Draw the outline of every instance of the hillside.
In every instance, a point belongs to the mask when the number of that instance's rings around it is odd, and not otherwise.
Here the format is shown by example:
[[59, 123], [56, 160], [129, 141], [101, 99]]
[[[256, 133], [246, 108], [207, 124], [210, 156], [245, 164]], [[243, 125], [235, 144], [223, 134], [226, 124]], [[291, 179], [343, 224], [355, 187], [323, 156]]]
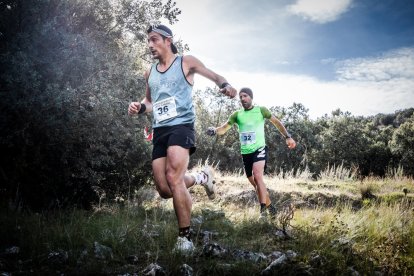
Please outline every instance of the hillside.
[[199, 186], [191, 188], [190, 192], [194, 201], [192, 221], [196, 251], [192, 256], [183, 256], [172, 252], [176, 234], [176, 221], [171, 200], [164, 200], [159, 197], [152, 185], [145, 186], [132, 194], [130, 202], [120, 199], [118, 203], [108, 203], [102, 196], [102, 203], [92, 211], [74, 210], [40, 214], [2, 212], [2, 219], [5, 223], [1, 233], [0, 271], [15, 274], [43, 273], [84, 274], [98, 273], [117, 275], [301, 275], [325, 275], [396, 274], [409, 275], [414, 273], [414, 257], [413, 180], [405, 178], [369, 179], [359, 181], [326, 177], [317, 181], [290, 177], [266, 176], [266, 182], [272, 199], [279, 208], [277, 220], [261, 220], [255, 194], [245, 178], [240, 175], [223, 175], [217, 173], [217, 198], [211, 201], [206, 196], [203, 188]]

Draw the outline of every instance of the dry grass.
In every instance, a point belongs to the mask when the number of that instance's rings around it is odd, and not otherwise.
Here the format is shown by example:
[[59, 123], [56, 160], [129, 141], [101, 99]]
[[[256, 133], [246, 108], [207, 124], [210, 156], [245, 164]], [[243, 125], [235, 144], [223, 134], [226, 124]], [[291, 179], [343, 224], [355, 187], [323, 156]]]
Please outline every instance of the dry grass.
[[[209, 201], [202, 186], [191, 187], [190, 192], [193, 199], [193, 228], [198, 234], [205, 230], [217, 233], [212, 240], [230, 251], [245, 250], [267, 254], [277, 251], [292, 250], [298, 254], [297, 262], [290, 265], [295, 266], [302, 264], [309, 267], [317, 255], [323, 260], [321, 266], [313, 268], [313, 274], [340, 274], [352, 267], [361, 273], [368, 275], [377, 273], [410, 275], [414, 273], [414, 183], [412, 178], [396, 177], [381, 179], [372, 177], [361, 180], [353, 180], [327, 177], [313, 181], [306, 177], [295, 178], [289, 175], [265, 176], [265, 181], [272, 199], [280, 211], [277, 221], [260, 221], [259, 216], [259, 207], [253, 187], [241, 173], [223, 174], [217, 171], [217, 198]], [[3, 251], [7, 246], [17, 245], [21, 247], [20, 259], [8, 260], [0, 256], [0, 271], [25, 273], [31, 269], [38, 274], [66, 273], [71, 274], [112, 274], [139, 273], [149, 264], [155, 262], [161, 264], [171, 274], [175, 274], [181, 264], [186, 263], [193, 267], [196, 275], [258, 275], [269, 263], [236, 260], [227, 255], [222, 259], [204, 257], [200, 255], [190, 258], [170, 254], [177, 234], [176, 220], [171, 200], [160, 199], [153, 186], [149, 185], [136, 190], [132, 201], [115, 203], [103, 199], [93, 212], [76, 210], [44, 214], [11, 214], [7, 211], [0, 214], [4, 226], [0, 229], [0, 244]], [[47, 257], [50, 252], [59, 249], [69, 252], [69, 260], [59, 268], [47, 264]], [[114, 257], [110, 260], [97, 260], [92, 254], [94, 241], [112, 248]], [[285, 225], [282, 225], [282, 209], [292, 203], [294, 212], [286, 214]], [[377, 198], [362, 200], [361, 195], [362, 190], [369, 190]], [[130, 255], [138, 256], [139, 263], [131, 265], [127, 260]], [[284, 229], [288, 235], [285, 239], [275, 234], [277, 230]], [[290, 266], [287, 271], [279, 271], [280, 275], [293, 273]], [[203, 245], [198, 244], [199, 254]], [[202, 238], [196, 238], [196, 242], [201, 242]], [[86, 249], [89, 253], [82, 258]]]

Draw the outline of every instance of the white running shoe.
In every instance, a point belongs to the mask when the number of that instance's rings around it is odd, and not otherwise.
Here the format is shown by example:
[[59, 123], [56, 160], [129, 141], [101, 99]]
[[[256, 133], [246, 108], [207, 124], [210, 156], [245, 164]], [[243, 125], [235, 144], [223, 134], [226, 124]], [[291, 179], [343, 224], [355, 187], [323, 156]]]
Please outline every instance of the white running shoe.
[[214, 199], [216, 195], [216, 188], [214, 180], [214, 171], [212, 167], [210, 166], [205, 166], [203, 170], [202, 169], [202, 173], [204, 173], [207, 179], [206, 178], [206, 182], [201, 185], [204, 186], [206, 192], [210, 200]]
[[179, 253], [185, 255], [192, 255], [195, 249], [193, 242], [188, 239], [185, 237], [179, 237], [178, 236], [177, 241], [173, 250], [174, 253]]

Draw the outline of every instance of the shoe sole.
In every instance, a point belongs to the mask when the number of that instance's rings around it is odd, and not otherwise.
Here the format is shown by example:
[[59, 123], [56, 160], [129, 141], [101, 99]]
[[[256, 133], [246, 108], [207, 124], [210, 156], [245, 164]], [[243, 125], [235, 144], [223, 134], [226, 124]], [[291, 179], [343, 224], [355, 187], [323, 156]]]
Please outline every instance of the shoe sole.
[[[206, 166], [202, 171], [208, 176], [208, 182], [204, 185], [203, 185], [208, 196], [210, 200], [213, 200], [216, 196], [215, 186], [214, 175], [214, 171], [210, 166]], [[210, 190], [207, 183], [208, 183], [211, 182], [212, 187], [212, 191], [210, 191]], [[210, 176], [213, 179], [211, 180], [210, 181]]]

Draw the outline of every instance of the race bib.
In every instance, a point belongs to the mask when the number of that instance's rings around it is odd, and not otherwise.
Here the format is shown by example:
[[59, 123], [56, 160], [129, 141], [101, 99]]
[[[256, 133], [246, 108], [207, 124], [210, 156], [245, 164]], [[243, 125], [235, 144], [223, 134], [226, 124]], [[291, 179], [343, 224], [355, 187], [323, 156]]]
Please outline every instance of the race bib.
[[240, 135], [240, 141], [242, 145], [246, 145], [253, 144], [256, 142], [256, 133], [254, 132], [241, 132]]
[[174, 97], [170, 97], [163, 100], [156, 102], [153, 106], [153, 111], [155, 119], [157, 122], [161, 122], [168, 119], [176, 117], [178, 114], [176, 108], [175, 98]]

